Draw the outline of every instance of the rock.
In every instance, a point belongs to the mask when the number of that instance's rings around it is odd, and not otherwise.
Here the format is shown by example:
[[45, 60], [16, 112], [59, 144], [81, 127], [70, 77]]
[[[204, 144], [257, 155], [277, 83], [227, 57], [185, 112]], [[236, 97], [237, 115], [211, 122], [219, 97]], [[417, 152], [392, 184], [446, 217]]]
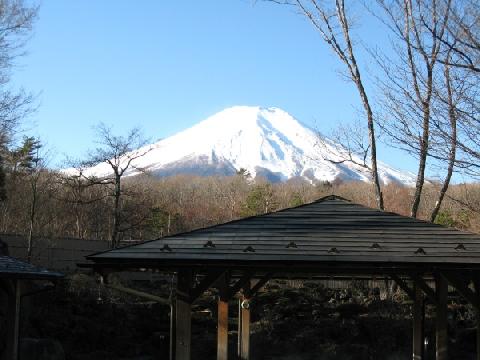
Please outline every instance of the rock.
[[19, 344], [19, 360], [65, 360], [65, 354], [62, 345], [57, 340], [51, 339], [43, 339], [25, 338], [21, 338]]

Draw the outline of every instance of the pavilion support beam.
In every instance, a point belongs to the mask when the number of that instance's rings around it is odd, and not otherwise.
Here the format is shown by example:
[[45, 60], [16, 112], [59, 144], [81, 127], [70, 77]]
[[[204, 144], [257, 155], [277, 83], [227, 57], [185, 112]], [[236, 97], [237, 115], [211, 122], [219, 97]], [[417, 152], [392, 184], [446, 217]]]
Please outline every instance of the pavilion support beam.
[[414, 274], [411, 276], [417, 288], [418, 286], [425, 294], [429, 300], [433, 303], [435, 303], [437, 299], [436, 297], [435, 290], [432, 289], [421, 276], [417, 274]]
[[[455, 274], [448, 272], [442, 272], [441, 274], [444, 279], [463, 297], [476, 309], [479, 310], [479, 298], [477, 289], [474, 291], [469, 288], [469, 280], [466, 280], [459, 276]], [[474, 281], [474, 287], [475, 285], [475, 279]]]
[[480, 360], [480, 294], [480, 274], [475, 274], [473, 277], [473, 282], [476, 298], [476, 305], [477, 303], [476, 310], [477, 328], [476, 331], [476, 349], [477, 355], [475, 359]]
[[170, 355], [169, 360], [175, 360], [176, 358], [175, 356], [176, 348], [176, 301], [174, 298], [171, 300], [170, 309], [170, 350]]
[[477, 309], [476, 312], [477, 327], [476, 332], [476, 359], [479, 360], [480, 360], [480, 310]]
[[228, 301], [224, 299], [218, 298], [218, 315], [217, 338], [217, 360], [228, 360]]
[[193, 277], [191, 270], [179, 270], [177, 277], [177, 284], [175, 306], [176, 304], [175, 315], [175, 360], [191, 360], [191, 311], [190, 292], [192, 287]]
[[238, 358], [241, 360], [250, 360], [250, 297], [248, 296], [250, 289], [250, 282], [244, 286], [244, 290], [242, 294], [239, 299], [238, 337]]
[[230, 287], [229, 292], [229, 298], [231, 298], [235, 296], [242, 288], [250, 290], [250, 286], [251, 278], [252, 277], [251, 273], [247, 272], [235, 283]]
[[424, 360], [424, 295], [422, 290], [419, 286], [415, 284], [414, 287], [414, 295], [415, 293], [413, 308], [413, 360]]
[[11, 280], [11, 283], [9, 287], [8, 297], [8, 301], [7, 320], [6, 324], [7, 328], [6, 355], [5, 359], [10, 360], [18, 360], [18, 347], [19, 337], [20, 317], [21, 293], [21, 284], [20, 280]]
[[190, 302], [192, 303], [196, 301], [206, 290], [214, 285], [217, 281], [221, 281], [221, 277], [226, 273], [224, 270], [213, 270], [208, 272], [208, 273], [203, 279], [195, 288], [191, 289], [190, 296]]
[[263, 277], [259, 279], [255, 285], [254, 285], [249, 289], [247, 294], [249, 298], [251, 298], [266, 285], [269, 280], [273, 277], [273, 273], [268, 273], [263, 276]]
[[443, 276], [439, 275], [435, 277], [436, 291], [436, 359], [439, 360], [448, 360], [448, 335], [447, 331], [448, 327], [447, 318], [447, 312], [448, 284], [446, 280]]
[[399, 277], [393, 274], [390, 276], [404, 292], [408, 295], [410, 299], [414, 301], [415, 299], [415, 291], [411, 288], [409, 286], [406, 282]]
[[217, 282], [219, 289], [217, 323], [217, 360], [228, 360], [228, 296], [229, 292], [228, 283], [228, 276], [224, 273]]

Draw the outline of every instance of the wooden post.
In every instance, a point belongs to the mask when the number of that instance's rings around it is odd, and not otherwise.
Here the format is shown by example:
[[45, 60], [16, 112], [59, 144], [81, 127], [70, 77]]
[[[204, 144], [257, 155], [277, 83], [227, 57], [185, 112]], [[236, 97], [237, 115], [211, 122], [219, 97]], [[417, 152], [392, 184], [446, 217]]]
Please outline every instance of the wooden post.
[[480, 360], [480, 275], [476, 273], [473, 277], [474, 292], [476, 296], [474, 307], [475, 307], [476, 311], [477, 326], [476, 333], [476, 351], [477, 355], [475, 359]]
[[476, 347], [477, 357], [476, 355], [477, 360], [480, 360], [480, 310], [477, 309], [476, 314], [477, 320], [476, 339]]
[[169, 343], [170, 351], [170, 355], [169, 359], [171, 360], [175, 360], [176, 340], [175, 342], [176, 334], [176, 301], [173, 296], [172, 301], [170, 305], [170, 345]]
[[21, 292], [20, 280], [12, 280], [10, 286], [10, 291], [8, 295], [7, 331], [6, 356], [6, 360], [17, 360], [18, 358], [19, 327], [20, 323], [20, 314]]
[[250, 282], [243, 288], [243, 293], [239, 299], [239, 307], [238, 330], [238, 356], [240, 360], [249, 360], [250, 356], [250, 304], [249, 293], [251, 285]]
[[414, 287], [414, 291], [415, 295], [413, 309], [413, 360], [424, 360], [424, 326], [423, 322], [424, 318], [424, 296], [422, 291], [420, 287], [415, 284]]
[[217, 360], [228, 360], [228, 291], [228, 287], [227, 278], [225, 274], [218, 280], [219, 288], [218, 309], [217, 338]]
[[218, 324], [217, 335], [218, 333], [217, 340], [217, 360], [228, 360], [228, 301], [219, 297], [218, 302]]
[[435, 276], [436, 290], [436, 359], [439, 360], [448, 360], [448, 337], [447, 330], [448, 326], [447, 319], [447, 309], [448, 285], [446, 280], [441, 276]]
[[176, 302], [175, 341], [175, 360], [191, 360], [191, 313], [190, 292], [192, 285], [192, 272], [188, 270], [179, 270], [177, 276]]

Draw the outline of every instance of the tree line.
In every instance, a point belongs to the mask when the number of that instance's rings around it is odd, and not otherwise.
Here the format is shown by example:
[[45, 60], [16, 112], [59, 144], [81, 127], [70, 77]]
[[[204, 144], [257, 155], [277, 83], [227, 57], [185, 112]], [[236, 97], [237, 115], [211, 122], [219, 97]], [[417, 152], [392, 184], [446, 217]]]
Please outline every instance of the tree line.
[[[206, 177], [187, 175], [180, 175], [163, 178], [157, 178], [146, 174], [122, 179], [122, 194], [117, 203], [115, 199], [115, 184], [110, 182], [92, 182], [44, 168], [38, 172], [24, 171], [15, 173], [15, 180], [8, 174], [5, 200], [0, 204], [0, 232], [7, 233], [23, 234], [34, 243], [35, 237], [66, 237], [87, 239], [110, 240], [112, 247], [130, 242], [157, 238], [254, 215], [258, 215], [310, 202], [331, 194], [342, 196], [352, 201], [372, 207], [376, 207], [376, 195], [370, 184], [361, 182], [341, 182], [312, 184], [300, 178], [273, 184], [263, 179], [253, 179], [241, 170], [237, 175]], [[443, 204], [436, 218], [437, 223], [480, 233], [480, 186], [476, 184], [458, 184], [450, 186]], [[386, 210], [407, 215], [415, 189], [395, 184], [382, 185]], [[428, 183], [424, 189], [425, 193], [420, 204], [418, 216], [427, 220], [436, 200], [437, 184]]]

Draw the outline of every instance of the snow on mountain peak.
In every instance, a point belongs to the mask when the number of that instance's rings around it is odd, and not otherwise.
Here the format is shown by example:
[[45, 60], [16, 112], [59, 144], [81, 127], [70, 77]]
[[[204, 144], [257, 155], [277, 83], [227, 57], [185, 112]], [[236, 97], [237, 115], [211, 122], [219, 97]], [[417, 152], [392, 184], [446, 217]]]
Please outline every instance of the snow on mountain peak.
[[[134, 165], [159, 176], [164, 176], [185, 173], [204, 175], [231, 175], [241, 168], [247, 169], [253, 177], [260, 175], [274, 181], [281, 181], [296, 177], [303, 177], [310, 180], [331, 181], [336, 179], [369, 181], [369, 174], [364, 168], [349, 163], [335, 164], [324, 158], [341, 158], [335, 146], [331, 147], [329, 154], [324, 154], [318, 144], [318, 134], [302, 124], [286, 111], [276, 107], [244, 106], [235, 106], [220, 111], [190, 128], [150, 145], [151, 151], [136, 161]], [[415, 180], [412, 174], [399, 171], [380, 163], [380, 177], [386, 183], [393, 181], [412, 186]], [[85, 171], [85, 175], [106, 176], [111, 172], [107, 164], [99, 164]], [[135, 175], [139, 171], [133, 168], [128, 175]]]

